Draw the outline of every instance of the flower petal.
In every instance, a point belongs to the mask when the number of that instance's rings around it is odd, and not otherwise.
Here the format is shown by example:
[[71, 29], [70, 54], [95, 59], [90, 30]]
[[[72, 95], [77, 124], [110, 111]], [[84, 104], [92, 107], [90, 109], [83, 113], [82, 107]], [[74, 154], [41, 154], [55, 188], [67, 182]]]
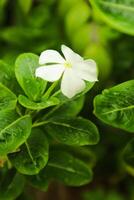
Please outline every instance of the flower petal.
[[65, 58], [69, 63], [74, 64], [75, 62], [79, 62], [83, 61], [83, 58], [78, 54], [73, 51], [68, 47], [64, 45], [62, 45], [61, 48], [62, 51], [65, 57]]
[[64, 59], [57, 51], [53, 50], [45, 50], [47, 51], [43, 51], [40, 56], [39, 59], [39, 63], [40, 65], [48, 63], [63, 63], [66, 61]]
[[97, 78], [97, 68], [96, 64], [94, 60], [88, 59], [90, 60], [81, 61], [83, 62], [78, 62], [73, 65], [73, 69], [77, 75], [78, 76], [82, 79], [92, 82], [99, 80]]
[[50, 65], [44, 66], [37, 68], [35, 73], [36, 77], [39, 77], [45, 80], [51, 82], [55, 82], [53, 81], [59, 80], [62, 75], [62, 72], [63, 74], [65, 68], [63, 68], [65, 67], [59, 64], [54, 64], [56, 65]]
[[63, 75], [63, 77], [61, 83], [61, 90], [63, 94], [69, 98], [71, 98], [77, 94], [84, 90], [85, 86], [86, 86], [84, 81], [78, 77], [76, 75], [72, 69], [66, 69]]

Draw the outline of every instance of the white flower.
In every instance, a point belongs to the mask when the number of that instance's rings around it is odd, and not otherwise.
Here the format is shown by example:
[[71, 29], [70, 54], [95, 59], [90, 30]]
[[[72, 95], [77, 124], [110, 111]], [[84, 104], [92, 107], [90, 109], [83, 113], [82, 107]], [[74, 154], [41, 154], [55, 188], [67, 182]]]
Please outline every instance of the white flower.
[[61, 85], [61, 90], [63, 94], [69, 98], [71, 98], [77, 94], [83, 91], [86, 85], [84, 81], [85, 80], [90, 82], [94, 82], [97, 81], [97, 70], [96, 63], [92, 60], [91, 59], [85, 60], [79, 55], [71, 50], [70, 48], [62, 44], [61, 49], [63, 54], [65, 58], [62, 57], [57, 51], [53, 50], [47, 50], [42, 52], [39, 58], [39, 65], [43, 65], [36, 69], [36, 77], [39, 77], [47, 81], [52, 82], [59, 80], [62, 76]]

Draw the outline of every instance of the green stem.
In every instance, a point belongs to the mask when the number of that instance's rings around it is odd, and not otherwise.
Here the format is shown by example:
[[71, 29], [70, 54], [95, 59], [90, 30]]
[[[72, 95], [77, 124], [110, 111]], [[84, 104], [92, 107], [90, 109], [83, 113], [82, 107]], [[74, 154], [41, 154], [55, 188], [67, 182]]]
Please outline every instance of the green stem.
[[22, 116], [22, 114], [20, 109], [17, 105], [16, 107], [16, 112], [20, 115], [18, 116]]
[[49, 97], [54, 89], [57, 85], [58, 81], [55, 81], [48, 89], [45, 94], [44, 94], [42, 98], [46, 98], [45, 99], [49, 98]]
[[31, 126], [34, 128], [35, 127], [42, 126], [50, 122], [48, 121], [43, 121], [41, 122], [35, 123]]

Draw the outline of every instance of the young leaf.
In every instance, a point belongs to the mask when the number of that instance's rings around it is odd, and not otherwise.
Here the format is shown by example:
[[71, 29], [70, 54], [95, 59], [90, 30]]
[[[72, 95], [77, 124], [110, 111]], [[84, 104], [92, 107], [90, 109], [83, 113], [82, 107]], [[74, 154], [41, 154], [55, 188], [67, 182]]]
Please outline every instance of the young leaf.
[[123, 157], [127, 171], [130, 172], [134, 177], [134, 138], [133, 140], [129, 142], [124, 150], [123, 155]]
[[[8, 181], [6, 180], [6, 178], [2, 181], [2, 183], [1, 183], [1, 187], [0, 187], [0, 198], [1, 200], [13, 200], [13, 199], [16, 199], [23, 192], [25, 181], [24, 177], [21, 175], [20, 174], [15, 174], [15, 176], [13, 176], [13, 178], [10, 180], [10, 182], [9, 182], [9, 176], [11, 176], [11, 174], [8, 174]], [[7, 182], [9, 182], [8, 185]]]
[[134, 35], [134, 25], [133, 27], [134, 21], [134, 2], [130, 0], [124, 0], [120, 1], [116, 0], [112, 1], [106, 0], [90, 0], [91, 3], [93, 7], [98, 13], [101, 18], [107, 23], [118, 30], [125, 33], [132, 35]]
[[93, 145], [98, 143], [99, 139], [99, 134], [97, 128], [91, 121], [81, 118], [74, 118], [72, 119], [56, 119], [45, 125], [45, 128], [50, 135], [58, 141], [65, 144], [72, 145], [82, 146], [85, 145]]
[[21, 95], [19, 95], [18, 100], [21, 105], [26, 108], [33, 110], [38, 110], [47, 108], [51, 106], [57, 105], [59, 102], [59, 100], [55, 97], [51, 97], [48, 99], [44, 99], [39, 102], [34, 102], [29, 99], [25, 96]]
[[5, 155], [9, 153], [14, 151], [15, 150], [23, 143], [24, 143], [29, 136], [31, 131], [31, 120], [30, 116], [27, 115], [20, 118], [14, 121], [13, 120], [14, 115], [11, 115], [11, 111], [10, 113], [0, 112], [0, 155]]
[[90, 182], [92, 178], [92, 172], [90, 168], [82, 161], [74, 157], [68, 153], [59, 151], [52, 151], [54, 152], [50, 152], [50, 155], [48, 163], [46, 167], [36, 176], [29, 177], [33, 185], [37, 186], [38, 185], [37, 183], [44, 182], [45, 180], [45, 183], [53, 179], [55, 179], [59, 181], [64, 183], [65, 185], [74, 186], [80, 186], [86, 184]]
[[106, 123], [118, 128], [120, 128], [130, 132], [134, 132], [134, 80], [130, 80], [130, 81], [125, 82], [109, 89], [104, 90], [101, 94], [95, 97], [94, 102], [94, 112], [97, 117]]
[[37, 55], [30, 53], [23, 53], [25, 54], [21, 54], [17, 59], [15, 65], [15, 71], [16, 77], [20, 85], [24, 91], [25, 93], [30, 99], [35, 101], [40, 99], [46, 87], [46, 83], [45, 81], [41, 79], [37, 79], [35, 76], [35, 71], [36, 69], [39, 65], [39, 59]]
[[44, 168], [44, 167], [47, 163], [48, 159], [48, 142], [46, 137], [43, 132], [39, 129], [33, 129], [31, 134], [26, 143], [27, 144], [23, 144], [21, 148], [20, 146], [20, 151], [10, 154], [9, 157], [10, 160], [13, 165], [20, 173], [28, 175], [33, 175], [39, 173], [40, 170]]
[[2, 84], [0, 82], [0, 111], [8, 110], [12, 110], [15, 109], [17, 101], [17, 98], [14, 93], [13, 93], [6, 87]]

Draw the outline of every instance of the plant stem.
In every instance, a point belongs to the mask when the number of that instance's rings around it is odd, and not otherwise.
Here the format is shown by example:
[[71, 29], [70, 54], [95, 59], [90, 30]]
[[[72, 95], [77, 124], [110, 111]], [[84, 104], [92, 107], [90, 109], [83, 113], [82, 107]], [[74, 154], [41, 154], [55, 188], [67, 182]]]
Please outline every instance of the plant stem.
[[16, 112], [20, 115], [18, 116], [22, 116], [21, 110], [20, 110], [19, 106], [16, 106]]
[[41, 121], [43, 122], [34, 123], [32, 126], [33, 128], [36, 127], [44, 125], [50, 122], [48, 121]]
[[45, 99], [49, 98], [49, 97], [54, 89], [57, 85], [58, 81], [55, 81], [48, 89], [45, 94], [44, 94], [42, 98], [47, 98]]

